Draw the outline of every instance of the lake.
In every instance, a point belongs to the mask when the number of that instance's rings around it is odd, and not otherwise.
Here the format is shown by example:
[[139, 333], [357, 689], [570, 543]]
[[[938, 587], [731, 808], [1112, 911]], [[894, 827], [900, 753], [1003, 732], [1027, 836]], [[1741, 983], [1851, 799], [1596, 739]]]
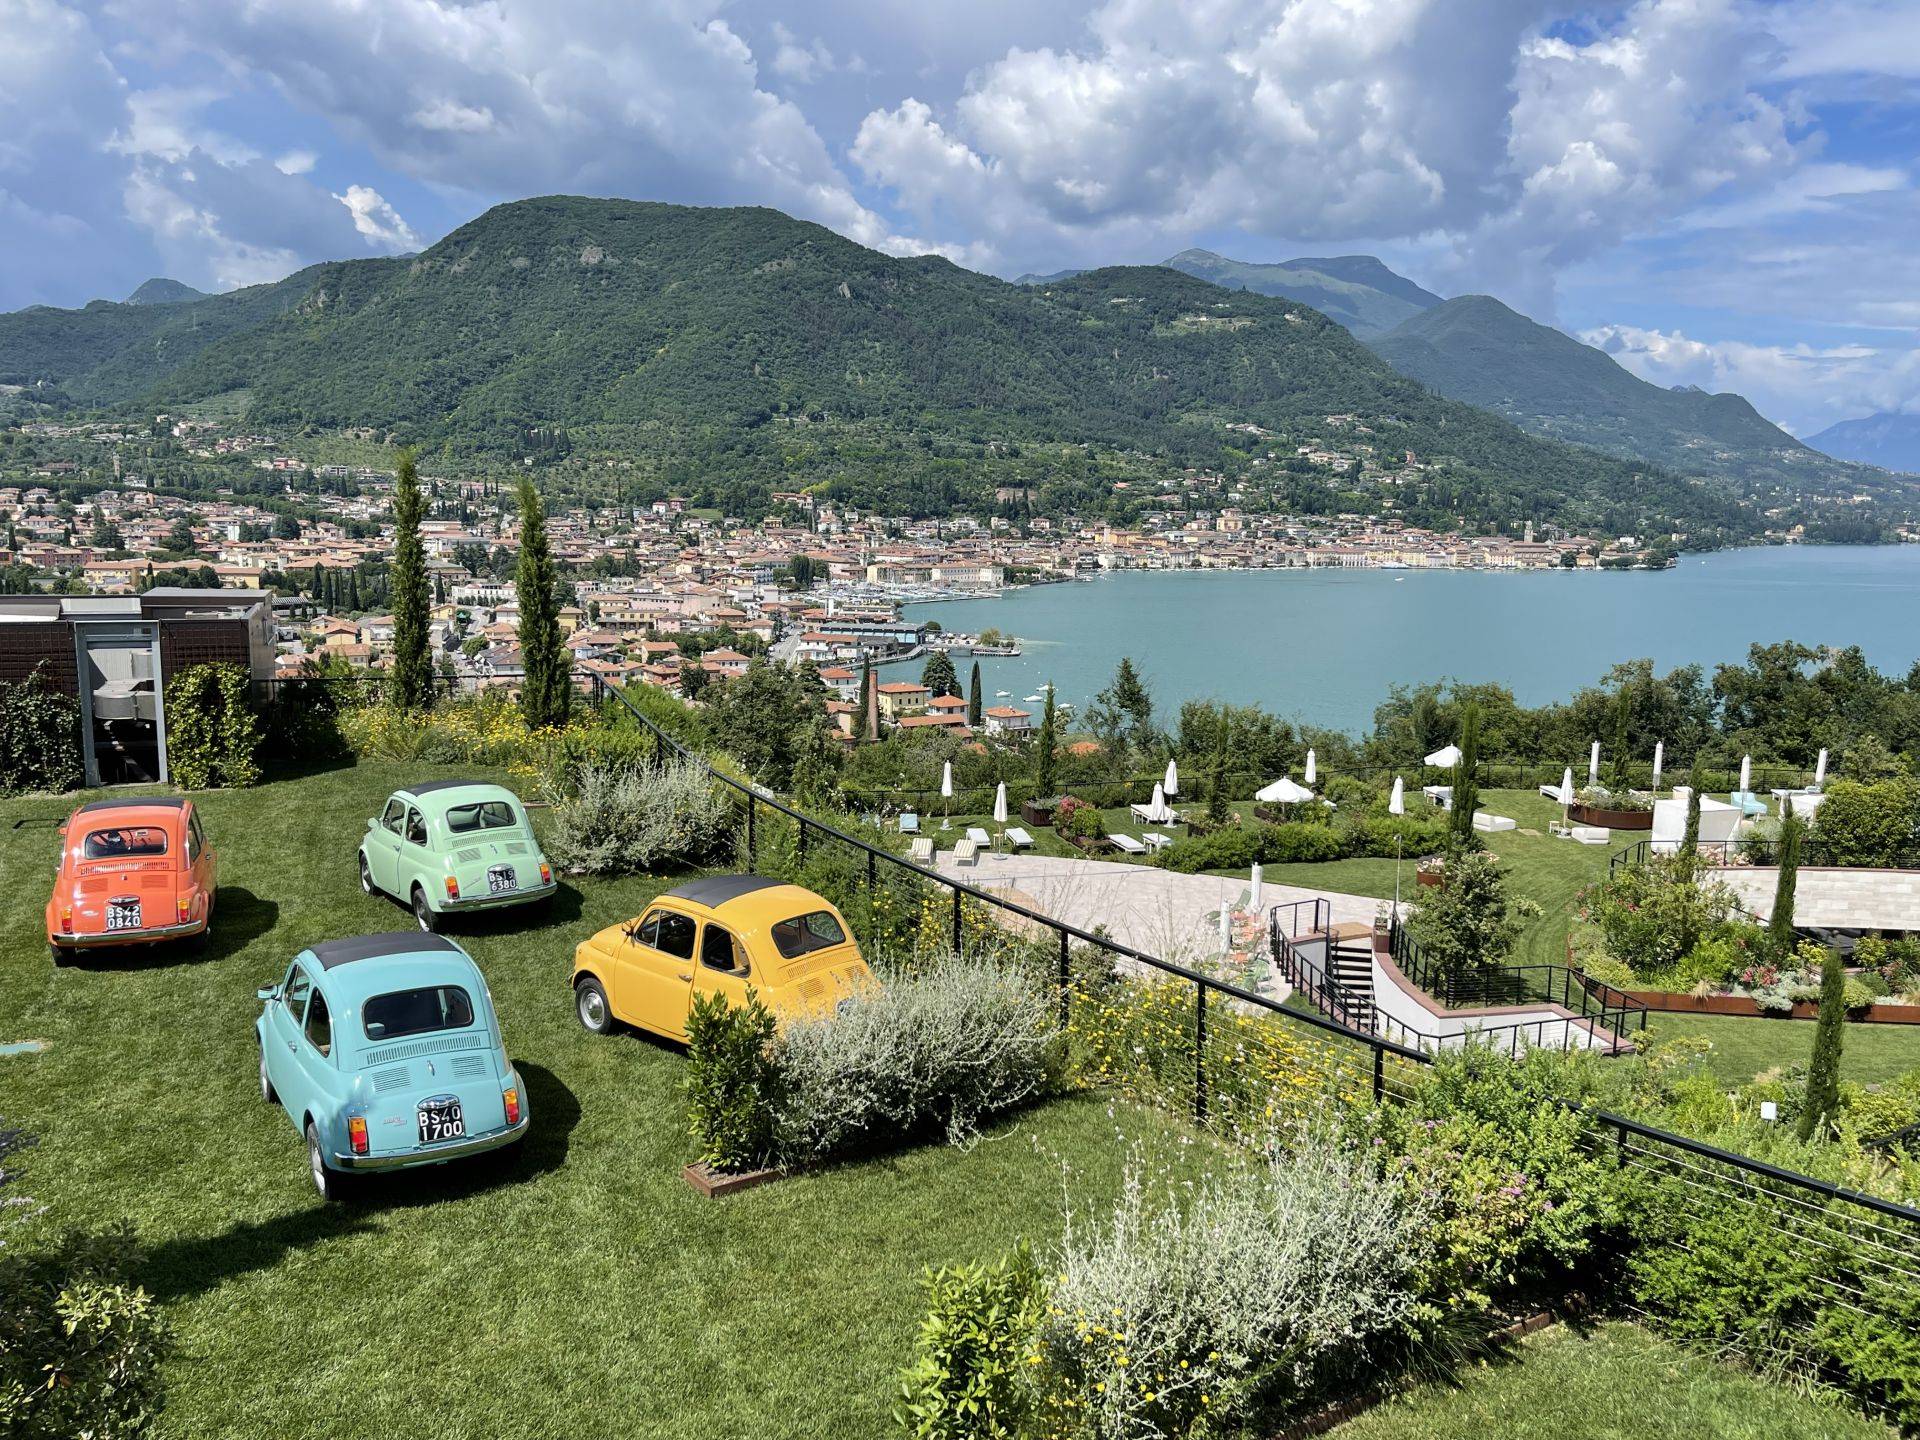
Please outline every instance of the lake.
[[[1770, 547], [1682, 557], [1677, 568], [1663, 572], [1472, 572], [1361, 570], [1122, 572], [1095, 580], [1017, 589], [995, 597], [914, 607], [912, 614], [967, 633], [992, 627], [1021, 636], [1022, 657], [981, 659], [987, 694], [1005, 690], [1017, 704], [1051, 678], [1063, 699], [1083, 707], [1108, 682], [1121, 655], [1131, 656], [1149, 681], [1159, 715], [1169, 724], [1185, 699], [1200, 697], [1258, 704], [1278, 714], [1354, 733], [1370, 728], [1373, 709], [1394, 683], [1415, 684], [1444, 677], [1505, 685], [1526, 705], [1563, 699], [1622, 660], [1650, 656], [1659, 668], [1743, 660], [1751, 643], [1857, 644], [1880, 670], [1903, 674], [1920, 654], [1920, 545], [1863, 547]], [[970, 661], [956, 661], [964, 684]]]

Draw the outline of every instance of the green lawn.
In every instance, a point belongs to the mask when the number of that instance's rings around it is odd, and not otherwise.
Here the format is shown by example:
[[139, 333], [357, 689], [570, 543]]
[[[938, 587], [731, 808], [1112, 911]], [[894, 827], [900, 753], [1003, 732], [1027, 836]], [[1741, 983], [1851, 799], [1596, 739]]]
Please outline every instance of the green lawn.
[[[1649, 1030], [1662, 1035], [1691, 1034], [1706, 1038], [1713, 1044], [1706, 1061], [1715, 1074], [1730, 1085], [1744, 1084], [1766, 1069], [1809, 1061], [1815, 1025], [1810, 1021], [1656, 1013], [1649, 1018]], [[1902, 1072], [1920, 1068], [1920, 1027], [1879, 1024], [1849, 1024], [1844, 1031], [1842, 1077], [1863, 1083], [1886, 1080]]]
[[1613, 1322], [1583, 1333], [1556, 1326], [1518, 1343], [1510, 1357], [1471, 1370], [1457, 1387], [1429, 1386], [1380, 1407], [1330, 1432], [1340, 1440], [1487, 1440], [1491, 1437], [1550, 1437], [1554, 1440], [1893, 1440], [1895, 1431], [1862, 1417], [1707, 1361], [1627, 1324]]
[[[209, 953], [99, 959], [56, 971], [47, 962], [41, 913], [67, 799], [0, 803], [0, 986], [0, 1040], [45, 1039], [48, 1051], [0, 1059], [0, 1114], [40, 1136], [20, 1188], [51, 1208], [35, 1226], [133, 1221], [151, 1252], [143, 1283], [162, 1297], [179, 1336], [162, 1431], [167, 1436], [555, 1436], [866, 1437], [885, 1432], [889, 1393], [921, 1309], [915, 1278], [925, 1264], [993, 1255], [1024, 1235], [1044, 1246], [1060, 1232], [1063, 1158], [1083, 1194], [1106, 1194], [1124, 1155], [1107, 1099], [1087, 1097], [1034, 1109], [963, 1152], [934, 1145], [712, 1202], [699, 1199], [678, 1175], [686, 1155], [678, 1051], [630, 1034], [596, 1041], [574, 1023], [567, 986], [572, 944], [598, 927], [632, 914], [669, 881], [639, 879], [569, 888], [546, 914], [507, 915], [455, 931], [483, 966], [528, 1090], [535, 1126], [519, 1157], [368, 1180], [356, 1201], [327, 1207], [313, 1194], [293, 1127], [256, 1092], [255, 995], [304, 943], [406, 925], [401, 908], [357, 891], [353, 855], [364, 822], [392, 787], [441, 771], [371, 763], [201, 799], [207, 828], [220, 852], [222, 895]], [[1150, 1141], [1166, 1133], [1153, 1116], [1121, 1109], [1118, 1123]]]

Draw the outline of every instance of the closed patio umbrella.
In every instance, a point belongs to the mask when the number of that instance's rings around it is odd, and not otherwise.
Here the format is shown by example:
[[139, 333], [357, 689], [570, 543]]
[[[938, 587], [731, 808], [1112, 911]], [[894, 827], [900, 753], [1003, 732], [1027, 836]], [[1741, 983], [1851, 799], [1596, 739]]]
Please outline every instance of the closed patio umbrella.
[[[1404, 783], [1402, 777], [1396, 776], [1391, 790], [1388, 807], [1390, 815], [1397, 817], [1405, 816]], [[1396, 862], [1394, 904], [1394, 915], [1396, 919], [1398, 915], [1400, 886], [1400, 877], [1403, 839], [1396, 829]]]
[[1590, 752], [1588, 784], [1592, 786], [1598, 786], [1601, 749], [1599, 741], [1595, 740], [1592, 744]]
[[1169, 759], [1166, 769], [1163, 784], [1166, 796], [1175, 796], [1179, 793], [1177, 764], [1175, 760]]
[[1564, 807], [1569, 806], [1573, 802], [1575, 791], [1572, 771], [1570, 766], [1564, 770], [1559, 789], [1559, 798]]
[[1813, 781], [1814, 788], [1819, 789], [1824, 785], [1828, 761], [1828, 750], [1823, 747], [1818, 754]]
[[1168, 810], [1163, 784], [1155, 783], [1149, 807], [1149, 815], [1153, 823], [1164, 823]]
[[1008, 799], [1006, 783], [1002, 781], [997, 785], [992, 818], [996, 824], [1005, 825], [1008, 819]]
[[1652, 791], [1657, 794], [1660, 788], [1664, 757], [1664, 741], [1657, 741], [1654, 753], [1652, 780]]
[[1303, 778], [1306, 785], [1310, 787], [1316, 783], [1317, 776], [1316, 755], [1314, 749], [1310, 748], [1307, 752], [1303, 773]]
[[1743, 756], [1739, 777], [1739, 793], [1743, 796], [1749, 795], [1751, 788], [1751, 754]]
[[[947, 802], [946, 809], [950, 812], [950, 803], [954, 793], [952, 768], [951, 761], [943, 762], [943, 769], [940, 790], [943, 800]], [[943, 817], [942, 829], [948, 828], [949, 818]]]
[[1223, 898], [1219, 913], [1221, 950], [1223, 954], [1230, 954], [1232, 950], [1232, 919], [1230, 902]]
[[1250, 895], [1248, 905], [1249, 910], [1256, 918], [1261, 912], [1263, 893], [1263, 873], [1262, 866], [1258, 861], [1251, 866]]

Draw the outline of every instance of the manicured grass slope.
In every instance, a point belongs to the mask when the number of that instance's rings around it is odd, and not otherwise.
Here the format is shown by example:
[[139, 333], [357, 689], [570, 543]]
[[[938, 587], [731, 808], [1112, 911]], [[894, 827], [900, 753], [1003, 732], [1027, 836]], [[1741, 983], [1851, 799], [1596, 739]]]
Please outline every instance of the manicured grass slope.
[[1495, 1436], [1551, 1437], [1555, 1440], [1890, 1440], [1895, 1433], [1885, 1426], [1697, 1357], [1628, 1324], [1606, 1324], [1584, 1335], [1556, 1326], [1519, 1343], [1511, 1360], [1471, 1370], [1457, 1388], [1431, 1386], [1373, 1411], [1330, 1432], [1340, 1440], [1483, 1440]]
[[[1812, 1021], [1674, 1014], [1657, 1014], [1649, 1018], [1654, 1033], [1699, 1035], [1713, 1044], [1706, 1061], [1716, 1075], [1730, 1085], [1747, 1083], [1760, 1073], [1779, 1066], [1809, 1063], [1815, 1027]], [[1841, 1072], [1844, 1079], [1865, 1083], [1879, 1082], [1920, 1066], [1920, 1027], [1857, 1023], [1845, 1026]]]
[[[891, 1387], [921, 1309], [916, 1279], [922, 1265], [993, 1255], [1023, 1235], [1045, 1245], [1060, 1231], [1062, 1157], [1073, 1162], [1075, 1190], [1103, 1194], [1114, 1184], [1122, 1153], [1105, 1100], [1068, 1100], [1029, 1112], [963, 1153], [935, 1145], [713, 1202], [698, 1199], [677, 1173], [689, 1150], [679, 1093], [682, 1055], [631, 1034], [595, 1041], [574, 1023], [566, 987], [572, 944], [596, 928], [636, 912], [668, 879], [582, 885], [559, 896], [550, 914], [508, 915], [456, 931], [484, 968], [530, 1095], [535, 1126], [521, 1156], [369, 1180], [357, 1201], [329, 1208], [312, 1193], [293, 1126], [256, 1092], [255, 988], [279, 976], [297, 948], [324, 937], [404, 927], [404, 911], [355, 888], [356, 837], [389, 790], [432, 769], [368, 764], [201, 799], [221, 859], [222, 897], [210, 952], [100, 961], [54, 972], [46, 959], [41, 912], [66, 799], [0, 804], [0, 1042], [41, 1037], [48, 1052], [0, 1060], [0, 1114], [41, 1136], [22, 1188], [51, 1208], [39, 1226], [133, 1221], [152, 1253], [143, 1281], [164, 1299], [182, 1344], [167, 1370], [166, 1436], [570, 1436], [852, 1437], [883, 1433]], [[1122, 1111], [1122, 1123], [1152, 1136], [1158, 1122]]]

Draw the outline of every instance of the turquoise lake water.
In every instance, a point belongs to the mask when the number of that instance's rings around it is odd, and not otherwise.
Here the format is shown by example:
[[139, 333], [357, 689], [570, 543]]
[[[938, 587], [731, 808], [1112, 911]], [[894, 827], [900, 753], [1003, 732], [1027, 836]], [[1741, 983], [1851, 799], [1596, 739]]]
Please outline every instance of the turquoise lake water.
[[1005, 690], [1017, 704], [1051, 678], [1063, 699], [1084, 706], [1109, 680], [1121, 655], [1134, 657], [1168, 723], [1187, 698], [1207, 697], [1254, 704], [1317, 725], [1362, 732], [1390, 685], [1443, 678], [1505, 684], [1527, 705], [1564, 698], [1621, 660], [1650, 656], [1659, 668], [1743, 660], [1750, 644], [1792, 639], [1810, 644], [1859, 645], [1878, 669], [1903, 674], [1920, 656], [1920, 545], [1879, 547], [1774, 547], [1683, 557], [1675, 570], [1654, 573], [1346, 571], [1124, 572], [1096, 580], [1015, 590], [998, 597], [914, 607], [912, 613], [970, 633], [989, 626], [1021, 636], [1022, 657], [981, 660], [987, 693]]

